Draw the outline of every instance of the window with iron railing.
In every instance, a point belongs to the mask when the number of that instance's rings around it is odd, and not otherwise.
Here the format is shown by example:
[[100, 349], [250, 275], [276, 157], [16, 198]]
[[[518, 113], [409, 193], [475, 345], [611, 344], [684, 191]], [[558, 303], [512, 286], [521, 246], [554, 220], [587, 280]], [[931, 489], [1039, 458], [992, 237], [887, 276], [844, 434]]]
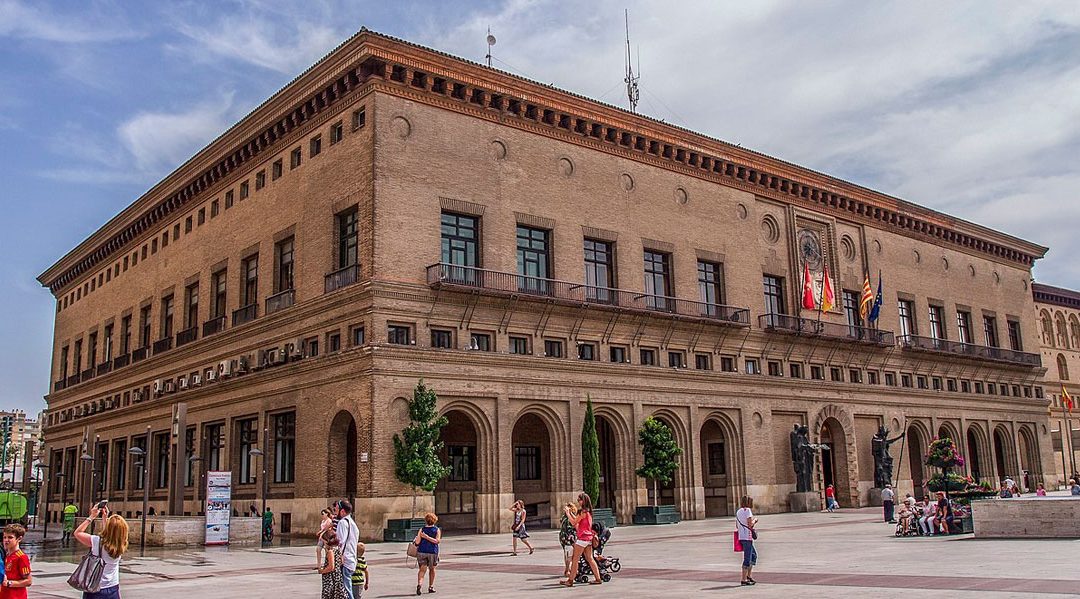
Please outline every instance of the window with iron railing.
[[971, 316], [970, 312], [962, 310], [957, 310], [958, 339], [961, 343], [968, 344], [973, 344], [971, 330]]
[[258, 300], [258, 254], [256, 253], [244, 259], [241, 263], [241, 295], [240, 300], [241, 306], [247, 306], [255, 304]]
[[609, 242], [585, 238], [584, 243], [584, 258], [586, 293], [586, 299], [610, 304], [616, 298], [611, 289], [616, 287], [614, 264], [614, 244]]
[[710, 314], [715, 316], [716, 306], [724, 304], [723, 281], [723, 266], [719, 263], [699, 260], [697, 265], [700, 301], [707, 304], [706, 308]]
[[667, 311], [673, 308], [669, 304], [669, 297], [673, 295], [671, 276], [671, 256], [667, 253], [649, 250], [644, 250], [644, 259], [645, 291], [647, 297], [647, 305], [650, 309]]
[[186, 304], [184, 327], [186, 329], [190, 329], [198, 325], [199, 291], [199, 283], [193, 283], [185, 288], [185, 306]]
[[550, 231], [541, 229], [517, 225], [517, 271], [520, 276], [518, 286], [521, 291], [532, 293], [546, 294], [550, 288], [548, 280], [551, 276], [550, 241]]
[[337, 268], [340, 269], [357, 264], [358, 260], [358, 211], [355, 206], [336, 215], [338, 242]]

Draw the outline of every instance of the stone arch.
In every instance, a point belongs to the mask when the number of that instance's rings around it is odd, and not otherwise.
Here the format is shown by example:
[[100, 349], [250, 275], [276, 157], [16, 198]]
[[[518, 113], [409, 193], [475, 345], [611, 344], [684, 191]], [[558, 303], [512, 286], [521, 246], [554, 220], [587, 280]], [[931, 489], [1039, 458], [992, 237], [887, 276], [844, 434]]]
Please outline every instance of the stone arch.
[[997, 479], [1000, 481], [1007, 477], [1012, 477], [1015, 481], [1017, 478], [1017, 473], [1013, 472], [1016, 462], [1013, 449], [1012, 436], [1008, 430], [1004, 425], [999, 424], [998, 426], [994, 427], [992, 435], [994, 452], [994, 462], [996, 469]]
[[1056, 346], [1066, 349], [1071, 349], [1071, 347], [1067, 330], [1065, 317], [1063, 313], [1057, 310], [1054, 315]]
[[922, 499], [924, 492], [924, 484], [929, 477], [924, 462], [929, 440], [933, 437], [924, 423], [918, 420], [910, 420], [906, 431], [907, 435], [907, 455], [903, 456], [908, 460], [913, 489], [913, 495], [918, 499]]
[[[676, 443], [683, 451], [679, 459], [679, 464], [671, 483], [661, 487], [661, 500], [667, 495], [666, 491], [671, 491], [671, 500], [679, 508], [681, 513], [688, 517], [693, 513], [693, 497], [687, 497], [686, 491], [692, 487], [692, 469], [689, 461], [690, 457], [690, 437], [685, 420], [675, 411], [665, 408], [658, 408], [649, 415], [661, 421], [671, 430]], [[663, 501], [657, 501], [658, 505]]]
[[961, 446], [961, 438], [958, 431], [952, 422], [944, 421], [939, 423], [938, 429], [936, 437], [939, 438], [943, 438], [947, 437], [953, 441], [957, 446]]
[[[572, 459], [567, 440], [564, 418], [559, 416], [551, 407], [537, 403], [522, 406], [514, 417], [511, 429], [511, 469], [514, 498], [524, 500], [527, 509], [535, 509], [534, 521], [538, 528], [557, 522], [555, 516], [560, 505], [560, 497], [570, 494], [574, 488], [569, 465]], [[524, 473], [519, 471], [519, 466], [525, 466], [535, 459], [528, 456], [528, 452], [538, 452], [539, 478], [523, 478]]]
[[597, 422], [597, 431], [600, 438], [601, 462], [601, 473], [604, 479], [601, 483], [601, 496], [597, 503], [598, 507], [612, 508], [618, 521], [629, 523], [631, 519], [635, 505], [637, 482], [635, 473], [637, 461], [635, 456], [636, 438], [626, 417], [613, 406], [593, 404], [594, 412]]
[[1052, 318], [1049, 311], [1045, 309], [1042, 309], [1039, 316], [1040, 322], [1041, 334], [1043, 343], [1052, 347], [1055, 347], [1053, 324]]
[[1070, 341], [1074, 349], [1080, 347], [1080, 321], [1075, 314], [1070, 314], [1068, 318], [1069, 334]]
[[965, 437], [964, 454], [969, 474], [977, 481], [990, 479], [993, 469], [991, 465], [987, 463], [987, 458], [991, 455], [988, 447], [986, 434], [982, 427], [974, 423], [968, 426]]
[[[339, 410], [331, 421], [328, 437], [326, 473], [327, 489], [327, 498], [334, 499], [345, 498], [354, 503], [358, 488], [358, 427], [353, 414], [347, 410]], [[344, 461], [344, 468], [340, 467]]]
[[1064, 381], [1069, 380], [1069, 374], [1067, 360], [1063, 353], [1059, 353], [1056, 358], [1056, 362], [1059, 380]]
[[[705, 492], [705, 502], [704, 513], [705, 517], [730, 515], [735, 513], [740, 498], [746, 494], [745, 475], [745, 457], [743, 453], [743, 445], [738, 426], [728, 415], [720, 411], [712, 411], [703, 418], [700, 432], [701, 444], [702, 479]], [[718, 432], [722, 437], [724, 447], [722, 480], [717, 480], [711, 469], [711, 457], [708, 446], [715, 437], [707, 435], [710, 427], [714, 427], [712, 432]], [[722, 482], [724, 490], [722, 495], [717, 491], [717, 487], [709, 484]]]
[[449, 476], [439, 481], [434, 492], [435, 507], [444, 528], [470, 530], [477, 532], [494, 532], [498, 530], [498, 517], [500, 513], [496, 494], [498, 474], [494, 448], [493, 425], [487, 415], [479, 406], [467, 400], [453, 400], [440, 405], [440, 414], [448, 418], [448, 422], [441, 432], [440, 440], [445, 444], [440, 457], [453, 469]]
[[1023, 485], [1024, 490], [1030, 491], [1035, 488], [1038, 483], [1042, 482], [1042, 471], [1039, 456], [1037, 437], [1034, 430], [1023, 424], [1017, 430], [1019, 445], [1019, 459], [1021, 471], [1019, 483]]
[[[828, 404], [819, 411], [810, 430], [812, 443], [821, 443], [823, 429], [827, 423], [832, 430], [834, 422], [843, 436], [842, 442], [843, 448], [833, 448], [834, 453], [831, 459], [835, 460], [835, 471], [837, 475], [837, 499], [842, 505], [846, 502], [849, 507], [857, 507], [859, 495], [857, 486], [858, 476], [858, 454], [856, 445], [854, 421], [852, 416], [840, 406]], [[818, 476], [821, 483], [821, 488], [824, 489], [823, 460], [819, 460]]]

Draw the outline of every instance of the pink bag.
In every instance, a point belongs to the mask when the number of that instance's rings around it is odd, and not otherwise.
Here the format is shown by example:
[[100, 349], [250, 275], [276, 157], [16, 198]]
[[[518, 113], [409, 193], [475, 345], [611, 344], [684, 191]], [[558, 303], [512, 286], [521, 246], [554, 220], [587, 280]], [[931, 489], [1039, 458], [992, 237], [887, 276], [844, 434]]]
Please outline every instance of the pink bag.
[[739, 540], [739, 535], [738, 531], [733, 531], [733, 552], [743, 552], [743, 548], [740, 538]]

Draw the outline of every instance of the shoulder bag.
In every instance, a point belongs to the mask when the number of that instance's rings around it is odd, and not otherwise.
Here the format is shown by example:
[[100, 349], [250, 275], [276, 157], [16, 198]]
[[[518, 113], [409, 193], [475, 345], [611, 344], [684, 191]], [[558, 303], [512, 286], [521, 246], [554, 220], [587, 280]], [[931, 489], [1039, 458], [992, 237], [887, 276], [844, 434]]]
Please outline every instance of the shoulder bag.
[[94, 593], [99, 591], [105, 563], [104, 559], [101, 556], [101, 544], [99, 539], [98, 555], [94, 555], [92, 550], [87, 552], [82, 558], [79, 564], [67, 581], [69, 585], [75, 589], [83, 592]]

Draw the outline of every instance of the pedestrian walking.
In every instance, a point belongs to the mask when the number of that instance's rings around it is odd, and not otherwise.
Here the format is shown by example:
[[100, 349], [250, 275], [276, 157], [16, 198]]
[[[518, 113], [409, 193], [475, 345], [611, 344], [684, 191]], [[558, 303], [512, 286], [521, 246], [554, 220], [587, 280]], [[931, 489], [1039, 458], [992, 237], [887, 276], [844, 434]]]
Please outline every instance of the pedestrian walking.
[[[84, 520], [74, 532], [75, 539], [81, 544], [89, 548], [92, 554], [101, 558], [104, 564], [98, 592], [83, 592], [82, 599], [120, 599], [120, 565], [122, 556], [127, 550], [129, 539], [129, 528], [125, 519], [120, 514], [110, 514], [107, 506], [91, 508], [88, 518]], [[85, 532], [89, 525], [100, 516], [104, 522], [100, 535], [92, 535]]]
[[528, 540], [529, 536], [526, 530], [525, 522], [527, 517], [523, 501], [517, 500], [510, 509], [513, 514], [513, 523], [511, 527], [513, 543], [513, 548], [512, 555], [517, 556], [517, 543], [519, 538], [528, 549], [530, 556], [535, 551]]
[[743, 496], [740, 502], [740, 507], [736, 514], [736, 523], [739, 542], [742, 546], [743, 556], [741, 575], [741, 586], [755, 586], [756, 582], [752, 577], [752, 571], [756, 564], [758, 556], [755, 545], [757, 534], [755, 528], [758, 520], [752, 513], [753, 499], [748, 496]]
[[329, 508], [324, 508], [321, 512], [321, 520], [319, 529], [317, 534], [316, 553], [316, 568], [321, 568], [323, 564], [323, 551], [324, 549], [323, 534], [327, 529], [335, 526], [333, 511]]
[[559, 582], [565, 586], [572, 587], [577, 576], [581, 557], [584, 556], [592, 571], [593, 577], [589, 584], [598, 585], [602, 583], [592, 547], [592, 541], [594, 534], [592, 527], [592, 505], [590, 496], [583, 492], [578, 495], [577, 502], [577, 513], [572, 513], [569, 509], [565, 510], [568, 520], [575, 526], [575, 539], [572, 555], [570, 559], [570, 568], [567, 579]]
[[343, 569], [340, 565], [343, 561], [342, 549], [335, 530], [329, 527], [322, 533], [321, 538], [325, 550], [324, 561], [318, 571], [321, 575], [321, 599], [346, 599], [350, 596], [351, 586], [351, 578], [347, 583], [343, 578]]
[[884, 521], [887, 523], [895, 524], [894, 507], [895, 494], [890, 484], [886, 484], [881, 494], [884, 514]]
[[4, 562], [5, 577], [0, 588], [0, 599], [27, 599], [27, 588], [33, 584], [30, 561], [28, 556], [21, 550], [20, 545], [26, 531], [21, 524], [9, 524], [3, 528], [2, 541], [6, 556]]
[[839, 508], [838, 502], [836, 500], [834, 487], [831, 484], [826, 487], [825, 493], [826, 503], [826, 510], [831, 513], [832, 512]]
[[437, 525], [438, 517], [433, 513], [428, 512], [425, 516], [425, 525], [418, 533], [413, 542], [418, 545], [417, 552], [418, 572], [417, 576], [416, 595], [421, 595], [421, 588], [425, 572], [428, 572], [428, 593], [435, 593], [434, 585], [436, 574], [436, 570], [439, 560], [439, 552], [441, 541], [441, 530]]
[[353, 507], [349, 501], [343, 499], [336, 502], [336, 514], [338, 519], [334, 529], [336, 537], [340, 545], [342, 555], [340, 565], [342, 585], [346, 592], [349, 599], [355, 599], [352, 594], [352, 586], [351, 581], [356, 565], [356, 545], [359, 540], [359, 530], [352, 517]]
[[68, 546], [75, 527], [75, 521], [79, 511], [77, 506], [72, 502], [67, 502], [63, 510], [62, 546]]
[[1047, 495], [1047, 494], [1044, 484], [1040, 482], [1040, 483], [1037, 484], [1036, 495], [1042, 497], [1048, 496]]
[[361, 599], [363, 594], [369, 587], [370, 578], [365, 556], [367, 546], [363, 543], [357, 543], [356, 549], [357, 559], [357, 565], [352, 578], [352, 587], [354, 599]]

